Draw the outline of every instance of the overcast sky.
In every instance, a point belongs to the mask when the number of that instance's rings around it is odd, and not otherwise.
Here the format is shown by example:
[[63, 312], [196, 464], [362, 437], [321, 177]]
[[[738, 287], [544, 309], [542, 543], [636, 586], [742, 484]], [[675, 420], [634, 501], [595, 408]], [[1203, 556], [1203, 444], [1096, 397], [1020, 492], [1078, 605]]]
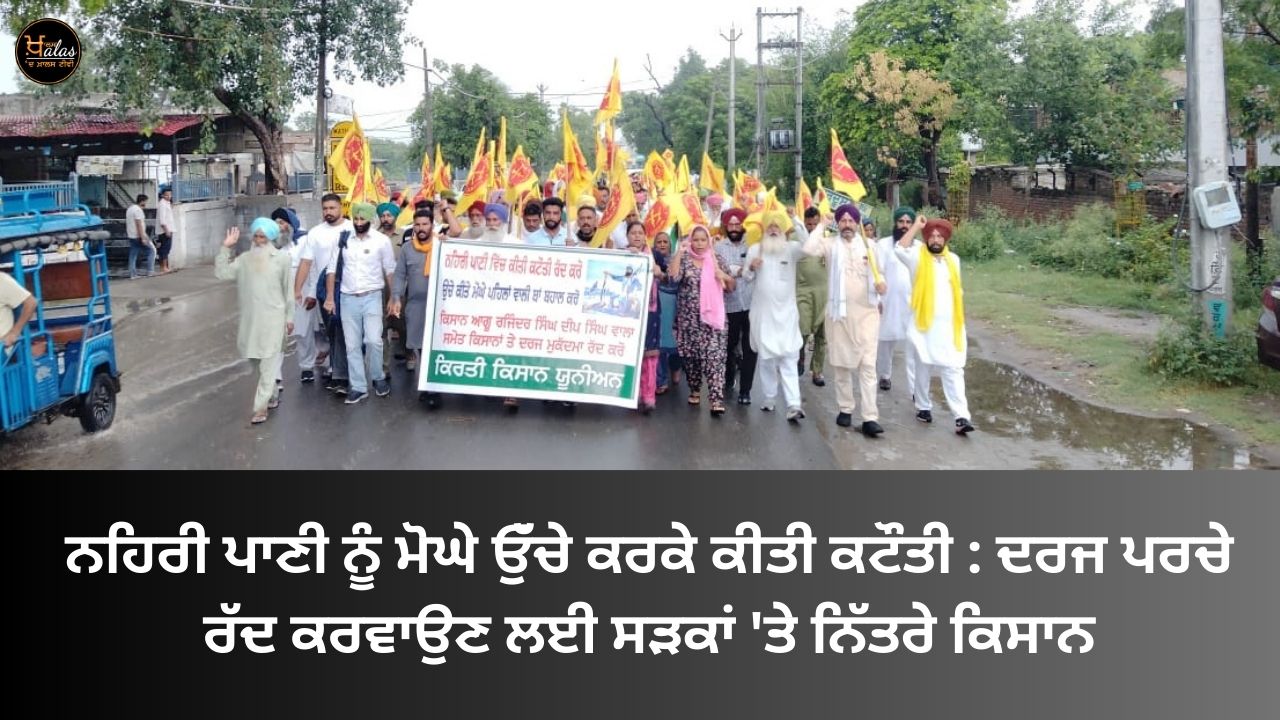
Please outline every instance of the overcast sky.
[[[738, 56], [755, 63], [756, 3], [689, 0], [647, 0], [630, 4], [610, 0], [570, 4], [493, 1], [481, 3], [414, 1], [406, 20], [410, 33], [427, 41], [428, 56], [452, 64], [483, 65], [515, 92], [536, 92], [539, 84], [547, 86], [546, 101], [554, 107], [563, 101], [585, 109], [596, 108], [604, 92], [615, 56], [619, 61], [623, 91], [648, 89], [654, 86], [645, 69], [647, 56], [660, 83], [670, 81], [679, 58], [692, 46], [712, 65], [729, 56], [729, 43], [720, 36], [733, 25], [743, 32], [737, 46]], [[366, 132], [387, 139], [408, 140], [411, 134], [406, 120], [423, 95], [423, 72], [416, 67], [406, 67], [402, 82], [388, 87], [332, 81], [334, 93], [352, 98]], [[864, 0], [802, 0], [806, 28], [815, 33], [816, 27], [831, 28]], [[794, 18], [766, 18], [765, 37], [794, 29]], [[0, 92], [16, 92], [15, 67], [0, 75]], [[406, 47], [403, 60], [415, 66], [422, 65], [422, 48]], [[1137, 26], [1142, 28], [1153, 0], [1138, 0]], [[1033, 0], [1014, 0], [1015, 13], [1027, 11]], [[314, 107], [314, 98], [300, 98], [296, 111]], [[774, 5], [765, 8], [792, 11], [795, 5]], [[1098, 0], [1085, 0], [1082, 15]], [[12, 37], [0, 35], [0, 44], [12, 44]], [[442, 79], [433, 73], [433, 87], [438, 87]]]

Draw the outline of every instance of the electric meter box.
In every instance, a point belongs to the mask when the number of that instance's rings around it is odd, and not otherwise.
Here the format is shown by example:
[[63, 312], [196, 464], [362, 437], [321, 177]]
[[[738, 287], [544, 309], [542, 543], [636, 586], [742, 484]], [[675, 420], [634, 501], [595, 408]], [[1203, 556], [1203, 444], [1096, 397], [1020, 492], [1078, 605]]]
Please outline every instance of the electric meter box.
[[1242, 217], [1238, 203], [1230, 184], [1223, 181], [1216, 181], [1194, 188], [1193, 195], [1201, 224], [1210, 229], [1217, 229], [1239, 223]]

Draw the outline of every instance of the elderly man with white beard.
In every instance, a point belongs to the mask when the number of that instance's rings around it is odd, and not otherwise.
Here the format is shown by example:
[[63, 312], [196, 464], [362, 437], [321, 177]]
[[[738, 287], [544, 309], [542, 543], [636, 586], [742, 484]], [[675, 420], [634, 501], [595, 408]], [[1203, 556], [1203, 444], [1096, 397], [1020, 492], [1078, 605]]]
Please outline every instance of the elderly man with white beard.
[[750, 344], [757, 354], [759, 373], [764, 398], [761, 409], [767, 412], [774, 411], [779, 379], [787, 408], [786, 419], [797, 423], [804, 415], [798, 381], [799, 354], [804, 342], [799, 330], [799, 316], [796, 298], [796, 267], [804, 255], [803, 244], [798, 241], [788, 241], [786, 232], [793, 226], [785, 212], [770, 211], [762, 217], [763, 234], [761, 241], [748, 249], [744, 276], [754, 287], [750, 308]]

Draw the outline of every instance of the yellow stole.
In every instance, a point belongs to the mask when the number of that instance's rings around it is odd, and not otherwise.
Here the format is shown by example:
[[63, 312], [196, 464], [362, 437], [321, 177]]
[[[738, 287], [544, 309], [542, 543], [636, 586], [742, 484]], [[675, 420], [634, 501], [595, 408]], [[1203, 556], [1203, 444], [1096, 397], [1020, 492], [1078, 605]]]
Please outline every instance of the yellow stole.
[[434, 241], [430, 241], [425, 244], [420, 243], [415, 234], [411, 234], [411, 240], [415, 249], [425, 255], [424, 273], [424, 277], [429, 277], [431, 268], [432, 254], [434, 246]]
[[[912, 293], [910, 305], [915, 315], [915, 323], [918, 330], [923, 333], [928, 331], [934, 317], [935, 269], [934, 257], [925, 244], [921, 244], [917, 271], [913, 281]], [[947, 265], [952, 289], [953, 311], [953, 330], [955, 347], [959, 351], [963, 346], [964, 319], [963, 310], [962, 291], [957, 263], [945, 245], [941, 256]]]

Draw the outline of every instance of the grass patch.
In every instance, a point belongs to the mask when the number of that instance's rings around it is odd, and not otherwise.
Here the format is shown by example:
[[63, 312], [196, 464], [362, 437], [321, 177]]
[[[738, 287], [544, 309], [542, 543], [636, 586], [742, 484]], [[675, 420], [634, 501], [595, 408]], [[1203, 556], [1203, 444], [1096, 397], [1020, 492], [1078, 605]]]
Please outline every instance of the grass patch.
[[[1092, 364], [1089, 374], [1100, 400], [1154, 412], [1171, 412], [1181, 408], [1193, 409], [1216, 423], [1237, 430], [1256, 443], [1280, 446], [1280, 425], [1274, 408], [1280, 407], [1280, 372], [1253, 363], [1244, 386], [1225, 388], [1184, 381], [1171, 381], [1147, 370], [1148, 343], [1112, 333], [1063, 323], [1055, 318], [1052, 308], [1065, 305], [1114, 308], [1156, 313], [1163, 318], [1173, 318], [1188, 306], [1185, 297], [1171, 288], [1125, 280], [1041, 269], [1019, 256], [1008, 256], [986, 263], [966, 263], [963, 268], [966, 313], [1003, 331], [1010, 332], [1027, 346], [1059, 354], [1073, 361]], [[1257, 313], [1250, 310], [1237, 313], [1234, 324], [1239, 328], [1256, 327]]]

